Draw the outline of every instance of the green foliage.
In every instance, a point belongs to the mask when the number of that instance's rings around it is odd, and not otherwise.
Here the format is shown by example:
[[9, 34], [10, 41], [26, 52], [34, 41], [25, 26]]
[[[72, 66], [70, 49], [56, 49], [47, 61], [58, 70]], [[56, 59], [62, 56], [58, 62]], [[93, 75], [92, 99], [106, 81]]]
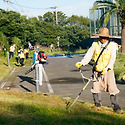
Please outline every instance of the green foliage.
[[9, 45], [7, 41], [7, 37], [1, 32], [0, 33], [0, 43], [1, 49], [5, 49], [4, 48], [8, 49], [9, 47]]
[[123, 25], [125, 22], [125, 1], [123, 0], [115, 0], [112, 2], [104, 0], [105, 1], [96, 1], [94, 7], [92, 8], [92, 12], [90, 13], [93, 13], [97, 8], [102, 7], [106, 7], [111, 9], [107, 9], [106, 13], [104, 13], [104, 16], [103, 14], [101, 18], [105, 17], [104, 18], [103, 22], [104, 22], [106, 26], [112, 14], [115, 13], [119, 15], [120, 16], [120, 20]]
[[118, 81], [121, 81], [121, 79], [125, 73], [125, 63], [124, 58], [125, 60], [125, 55], [121, 53], [118, 53], [117, 56], [116, 61], [114, 67], [116, 78]]
[[54, 22], [53, 18], [53, 14], [50, 12], [48, 12], [43, 15], [43, 20], [47, 22]]
[[106, 12], [105, 10], [104, 14], [101, 15], [101, 17], [99, 21], [98, 20], [95, 22], [99, 22], [98, 25], [99, 23], [98, 28], [99, 28], [103, 26], [106, 26], [107, 28], [108, 24], [110, 18], [113, 14], [117, 14], [117, 18], [121, 19], [120, 20], [122, 29], [121, 34], [121, 39], [122, 49], [122, 53], [124, 53], [125, 55], [125, 37], [124, 33], [125, 35], [125, 29], [124, 31], [125, 27], [125, 0], [120, 0], [106, 1], [108, 0], [101, 1], [97, 0], [94, 5], [91, 12], [93, 13], [95, 11], [99, 8], [103, 8], [105, 7]]
[[13, 44], [15, 44], [17, 49], [18, 51], [21, 46], [21, 40], [17, 37], [13, 37], [12, 40]]
[[33, 46], [37, 43], [42, 44], [40, 45], [48, 46], [52, 43], [54, 43], [54, 46], [57, 47], [57, 41], [58, 43], [57, 37], [60, 36], [59, 42], [62, 49], [66, 49], [68, 45], [69, 45], [74, 48], [79, 48], [79, 44], [78, 43], [84, 40], [89, 37], [89, 19], [81, 16], [72, 16], [72, 17], [68, 19], [68, 18], [63, 12], [59, 11], [58, 10], [57, 16], [58, 14], [58, 26], [55, 22], [56, 16], [55, 11], [54, 13], [48, 12], [43, 15], [43, 17], [41, 16], [36, 17], [28, 18], [25, 16], [19, 15], [21, 14], [13, 11], [6, 11], [2, 9], [0, 9], [0, 30], [6, 37], [9, 45], [11, 45], [13, 43], [13, 39], [15, 39], [14, 41], [16, 42], [16, 38], [19, 43], [18, 45], [19, 47], [21, 42], [22, 45], [21, 46], [28, 47], [28, 42], [30, 42]]
[[71, 25], [78, 25], [82, 27], [83, 26], [87, 26], [88, 28], [90, 24], [89, 19], [90, 18], [86, 18], [82, 16], [80, 16], [80, 17], [76, 15], [73, 15], [67, 19], [68, 24]]

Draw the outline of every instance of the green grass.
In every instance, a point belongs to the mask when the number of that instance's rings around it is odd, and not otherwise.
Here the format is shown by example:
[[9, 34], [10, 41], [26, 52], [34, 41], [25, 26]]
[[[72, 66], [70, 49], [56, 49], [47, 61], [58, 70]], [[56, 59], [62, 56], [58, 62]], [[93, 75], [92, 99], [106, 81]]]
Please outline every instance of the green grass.
[[[67, 52], [69, 51], [64, 51], [58, 48], [54, 49], [52, 54], [50, 48], [45, 47], [41, 47], [40, 50], [44, 51], [46, 55], [50, 55], [63, 54], [61, 55], [69, 53]], [[87, 51], [85, 50], [84, 50], [80, 48], [81, 49], [76, 50], [72, 52], [71, 50], [70, 53], [72, 54], [77, 53], [77, 54], [81, 53], [79, 54], [84, 53]]]
[[125, 125], [125, 115], [120, 115], [113, 112], [111, 108], [103, 107], [99, 108], [95, 107], [94, 108], [92, 104], [89, 104], [85, 102], [76, 102], [70, 110], [66, 110], [66, 102], [68, 101], [72, 102], [71, 100], [63, 99], [57, 96], [53, 96], [40, 93], [26, 93], [17, 91], [5, 90], [0, 90], [0, 125]]
[[[91, 104], [84, 102], [76, 102], [71, 109], [72, 110], [66, 110], [66, 106], [67, 102], [73, 103], [72, 102], [72, 100], [64, 99], [60, 97], [41, 93], [26, 93], [17, 91], [5, 90], [0, 90], [0, 125], [125, 125], [125, 115], [115, 114], [117, 113], [113, 112], [111, 108], [105, 107], [98, 108]], [[17, 64], [15, 58], [11, 59], [10, 62], [10, 67], [7, 66], [7, 60], [5, 57], [1, 56], [0, 61], [0, 80], [2, 80], [10, 71], [13, 67], [19, 68], [21, 66], [15, 65]], [[115, 65], [115, 72], [117, 79], [121, 80], [120, 79], [125, 70], [124, 63], [125, 55], [119, 53], [116, 60]], [[25, 60], [25, 64], [28, 65], [32, 63], [32, 59], [27, 59], [29, 60]], [[49, 50], [45, 48], [45, 53]], [[64, 53], [64, 51], [60, 51], [60, 54]], [[77, 52], [82, 54], [81, 50]], [[32, 50], [29, 55], [32, 56]], [[48, 52], [48, 56], [52, 53]]]
[[1, 80], [9, 73], [12, 68], [13, 67], [8, 67], [7, 58], [1, 56], [0, 59], [0, 80]]
[[[9, 73], [14, 67], [17, 68], [18, 68], [22, 65], [18, 64], [17, 63], [15, 57], [11, 58], [10, 61], [10, 68], [8, 65], [7, 57], [0, 56], [0, 81], [9, 74]], [[24, 64], [28, 65], [32, 64], [32, 59], [28, 59], [26, 60], [25, 58]]]
[[119, 54], [117, 55], [114, 67], [115, 75], [116, 75], [116, 79], [121, 82], [121, 78], [122, 78], [124, 74], [125, 76], [125, 55], [121, 53], [117, 53]]

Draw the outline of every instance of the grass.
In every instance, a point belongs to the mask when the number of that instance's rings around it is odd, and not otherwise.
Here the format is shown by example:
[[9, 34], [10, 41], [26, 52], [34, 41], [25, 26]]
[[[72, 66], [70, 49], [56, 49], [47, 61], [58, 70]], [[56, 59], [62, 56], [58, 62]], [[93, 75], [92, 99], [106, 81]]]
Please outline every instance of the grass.
[[53, 125], [124, 125], [125, 123], [125, 115], [120, 115], [113, 112], [111, 108], [103, 107], [99, 108], [95, 107], [94, 108], [92, 104], [89, 104], [85, 102], [76, 102], [70, 110], [66, 110], [66, 102], [68, 101], [72, 102], [71, 100], [63, 99], [57, 96], [53, 96], [41, 93], [25, 93], [17, 91], [5, 90], [0, 90], [0, 124], [3, 125]]
[[[17, 91], [5, 90], [0, 90], [0, 125], [125, 125], [125, 115], [115, 114], [117, 113], [113, 112], [111, 108], [105, 107], [98, 108], [93, 105], [86, 102], [81, 102], [77, 101], [70, 110], [66, 110], [66, 108], [67, 102], [71, 102], [69, 103], [71, 104], [73, 100], [63, 99], [61, 97], [55, 96], [50, 95], [42, 93], [25, 93]], [[2, 80], [10, 71], [13, 67], [19, 68], [20, 66], [15, 64], [17, 64], [15, 59], [14, 58], [10, 60], [10, 67], [7, 66], [7, 60], [5, 57], [1, 56], [0, 61], [0, 66], [1, 64], [0, 71], [0, 80]], [[125, 55], [119, 53], [116, 60], [115, 65], [115, 73], [118, 79], [120, 80], [120, 78], [124, 72], [125, 71], [124, 62]], [[25, 64], [32, 64], [32, 61], [33, 60], [29, 59], [25, 61]], [[47, 50], [49, 55], [51, 54], [48, 49], [44, 48], [45, 54]], [[60, 54], [63, 54], [65, 52], [60, 51]], [[81, 50], [77, 52], [81, 54]], [[32, 52], [30, 52], [30, 56], [32, 56]], [[56, 55], [56, 52], [52, 53]]]
[[[15, 67], [15, 68], [19, 68], [21, 66], [19, 63], [18, 65], [15, 58], [11, 58], [10, 61], [10, 68], [8, 65], [7, 57], [5, 57], [1, 56], [0, 59], [0, 81], [8, 75], [11, 70]], [[24, 65], [25, 63], [27, 65], [32, 64], [32, 60], [30, 59], [28, 59], [24, 61]]]
[[121, 53], [117, 53], [119, 54], [117, 55], [114, 67], [115, 75], [117, 79], [117, 80], [121, 82], [121, 77], [122, 79], [123, 75], [125, 75], [125, 63], [124, 58], [125, 60], [125, 55]]
[[12, 68], [13, 67], [8, 67], [7, 59], [1, 56], [0, 59], [0, 82], [8, 73], [9, 75], [9, 73]]

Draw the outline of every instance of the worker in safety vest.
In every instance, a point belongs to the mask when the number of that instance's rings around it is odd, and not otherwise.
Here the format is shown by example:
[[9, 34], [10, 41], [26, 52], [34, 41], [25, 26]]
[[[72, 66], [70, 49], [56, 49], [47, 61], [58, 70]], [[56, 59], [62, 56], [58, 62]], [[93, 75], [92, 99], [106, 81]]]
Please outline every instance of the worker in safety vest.
[[[104, 90], [109, 93], [112, 106], [113, 110], [118, 113], [122, 114], [123, 112], [120, 107], [118, 101], [118, 97], [117, 95], [119, 92], [118, 88], [117, 88], [114, 74], [113, 67], [116, 57], [116, 44], [113, 42], [109, 42], [109, 37], [111, 37], [109, 34], [109, 30], [106, 28], [101, 28], [99, 34], [92, 34], [98, 36], [99, 36], [99, 41], [97, 41], [93, 42], [91, 47], [90, 47], [88, 51], [84, 57], [81, 61], [76, 63], [76, 67], [79, 68], [88, 64], [92, 58], [94, 59], [94, 63], [96, 63], [95, 68], [94, 66], [93, 77], [93, 85], [91, 91], [93, 95], [93, 99], [95, 104], [95, 106], [100, 107], [102, 106], [101, 101], [101, 90]], [[104, 50], [99, 58], [100, 51], [104, 48]], [[98, 62], [97, 60], [98, 58]]]
[[10, 53], [9, 51], [10, 55], [9, 58], [11, 58], [11, 56], [14, 57], [15, 48], [15, 44], [14, 43], [11, 47], [10, 45]]
[[50, 45], [51, 53], [53, 53], [54, 46], [53, 43]]
[[28, 56], [29, 54], [28, 49], [24, 49], [23, 51], [26, 58], [26, 59], [30, 58]]
[[21, 66], [24, 66], [24, 59], [25, 57], [22, 49], [21, 48], [19, 55], [18, 54], [19, 57]]

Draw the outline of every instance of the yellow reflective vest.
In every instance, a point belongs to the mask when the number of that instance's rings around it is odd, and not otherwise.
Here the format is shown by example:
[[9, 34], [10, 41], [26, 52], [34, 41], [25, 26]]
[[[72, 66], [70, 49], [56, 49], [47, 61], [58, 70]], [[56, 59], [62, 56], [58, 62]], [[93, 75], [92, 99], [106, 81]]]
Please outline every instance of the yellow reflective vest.
[[[94, 70], [101, 72], [103, 72], [105, 68], [106, 68], [109, 63], [111, 57], [112, 47], [113, 42], [110, 42], [99, 58], [98, 63], [97, 61], [96, 69]], [[99, 45], [99, 43], [98, 42], [94, 42], [94, 53], [93, 58], [95, 63], [101, 51]], [[113, 68], [112, 69], [113, 71]]]
[[10, 47], [10, 52], [14, 52], [15, 51], [15, 47], [13, 46]]
[[24, 49], [24, 54], [28, 53], [28, 50], [26, 49]]
[[22, 51], [19, 55], [19, 58], [24, 58], [25, 57], [23, 52]]

